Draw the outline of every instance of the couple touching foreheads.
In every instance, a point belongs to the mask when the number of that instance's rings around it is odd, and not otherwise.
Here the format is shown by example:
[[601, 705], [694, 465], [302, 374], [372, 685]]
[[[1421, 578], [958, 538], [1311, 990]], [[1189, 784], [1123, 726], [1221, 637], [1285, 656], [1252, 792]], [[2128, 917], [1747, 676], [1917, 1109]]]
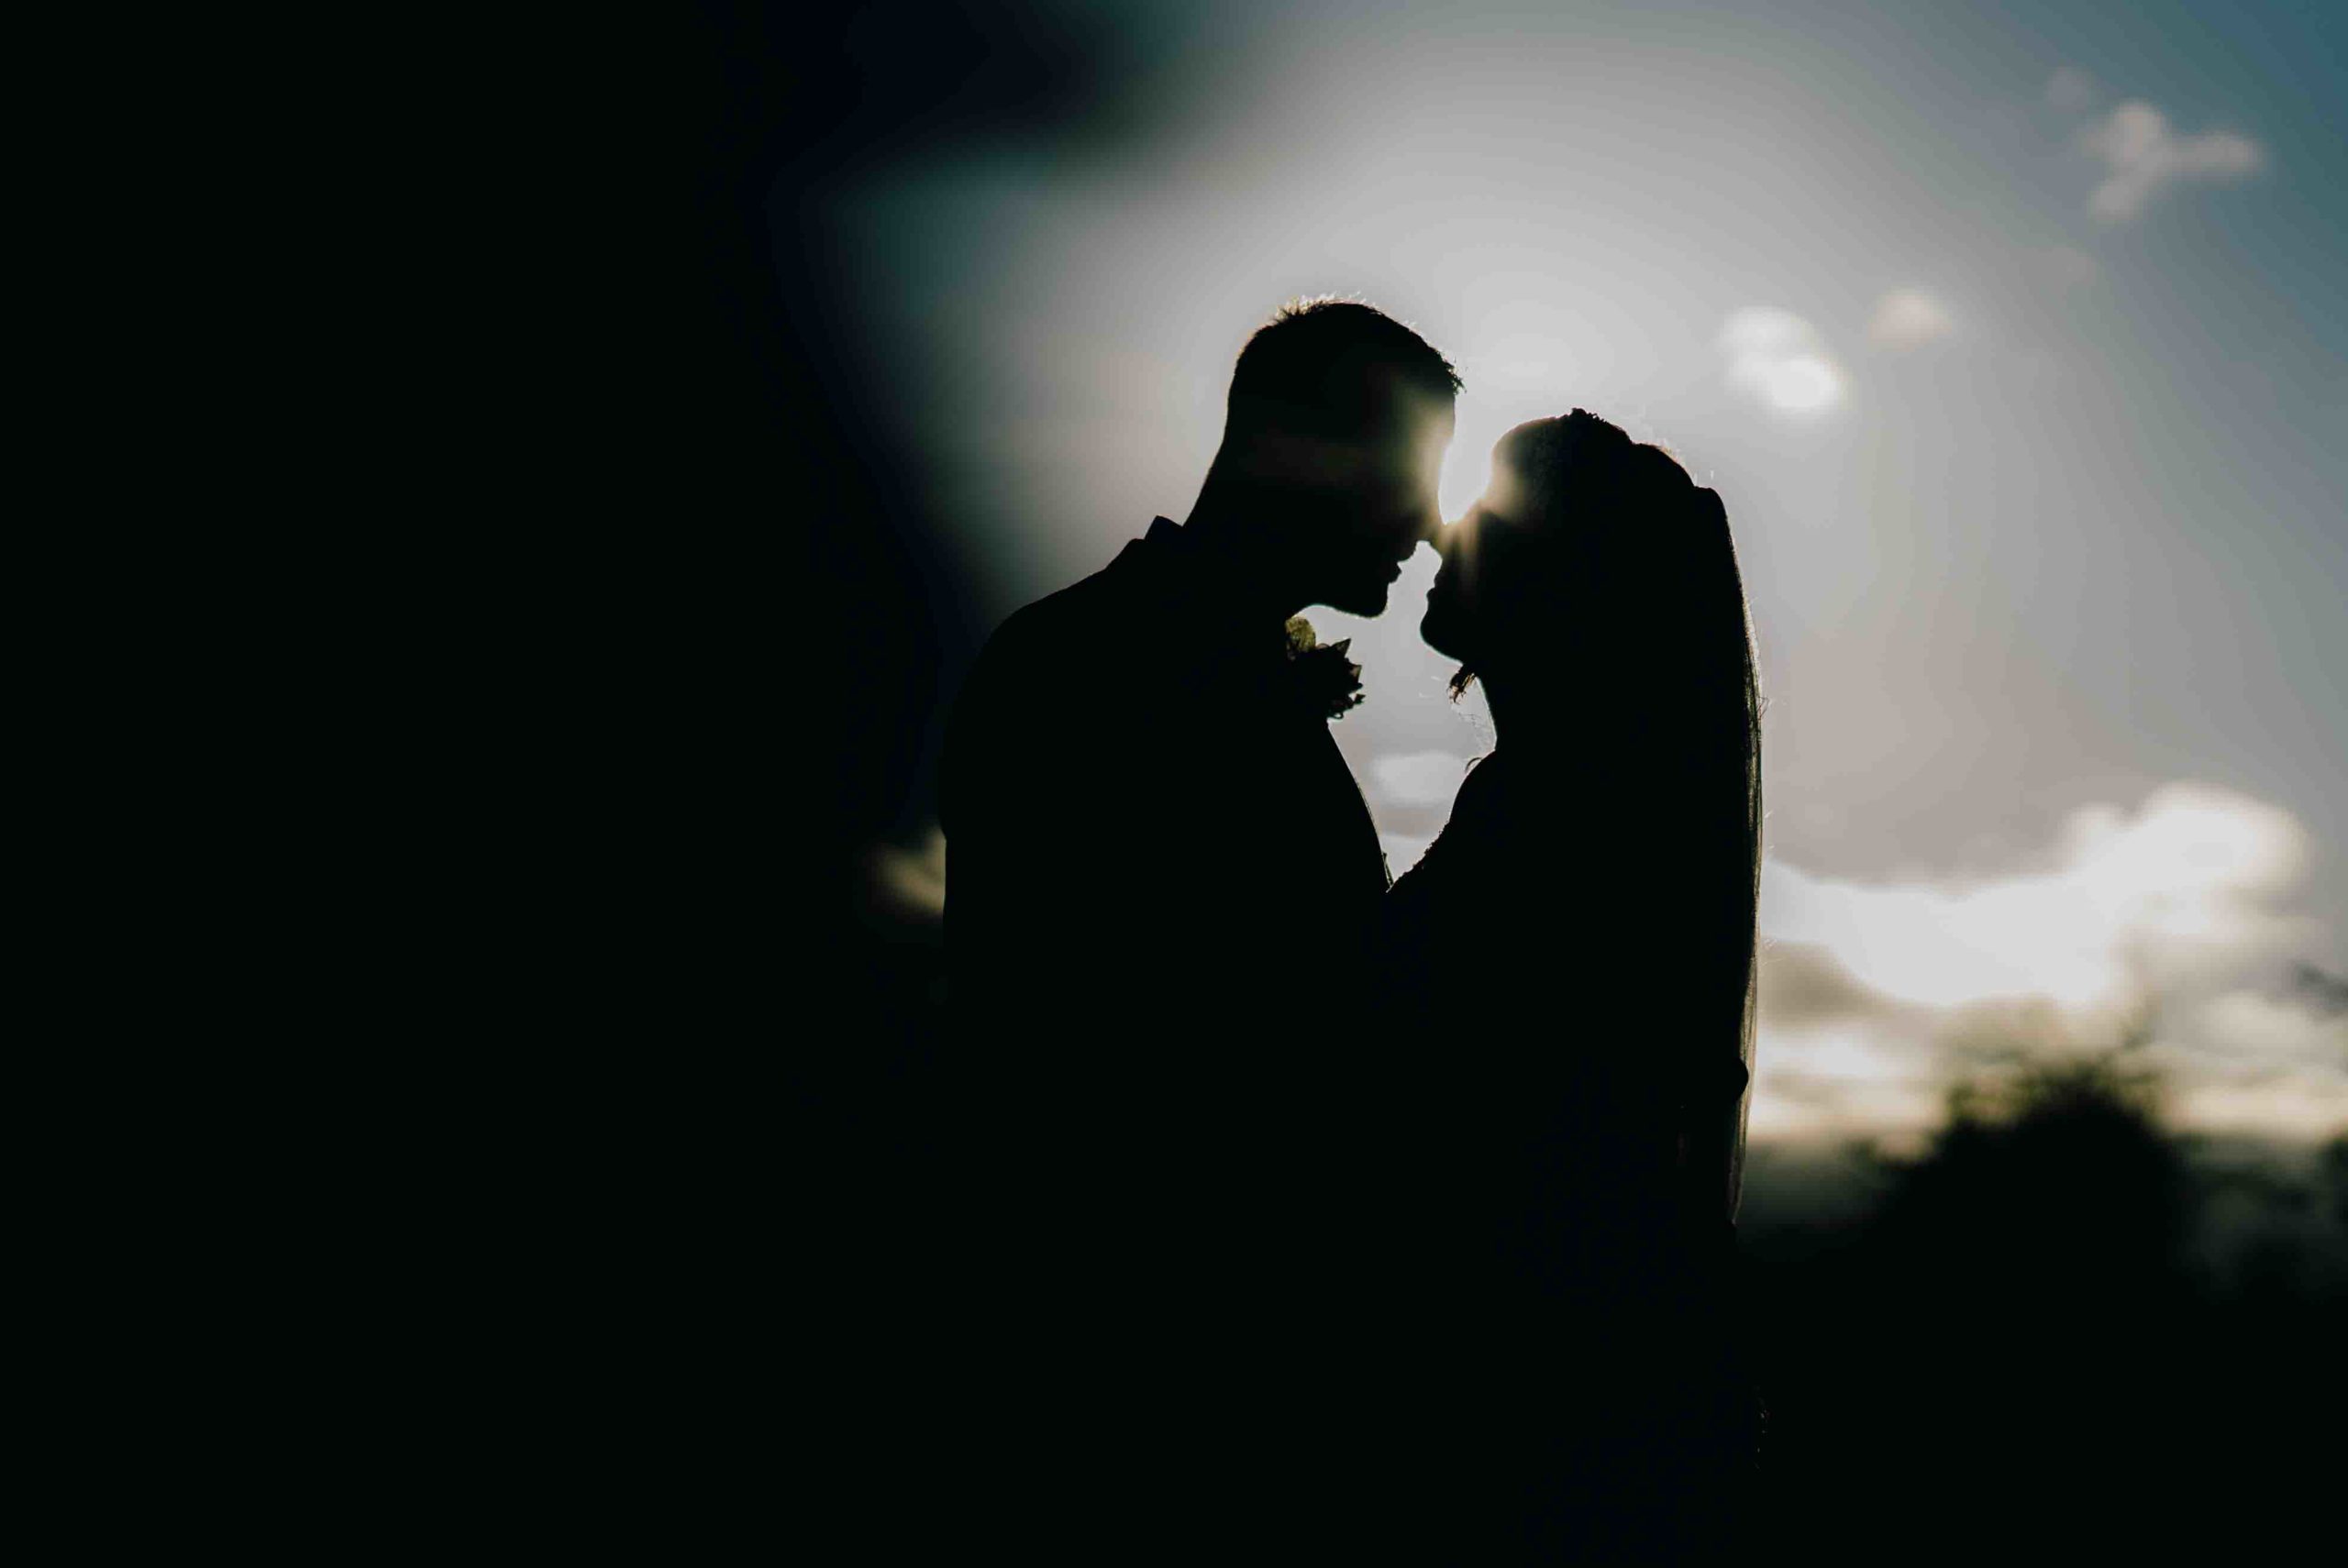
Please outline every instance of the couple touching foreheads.
[[[1102, 571], [1014, 614], [991, 639], [956, 707], [945, 757], [952, 1154], [937, 1186], [947, 1237], [936, 1314], [952, 1368], [928, 1417], [949, 1431], [937, 1498], [982, 1542], [1049, 1562], [1685, 1561], [1718, 1553], [1740, 1506], [1758, 1425], [1727, 1297], [1748, 1070], [1759, 825], [1757, 702], [1743, 591], [1722, 504], [1663, 451], [1583, 411], [1518, 425], [1494, 449], [1491, 489], [1460, 521], [1441, 523], [1435, 488], [1461, 381], [1434, 347], [1369, 305], [1329, 300], [1290, 307], [1253, 335], [1234, 370], [1224, 437], [1186, 523], [1158, 519]], [[1312, 649], [1292, 619], [1315, 603], [1371, 616], [1421, 541], [1443, 557], [1420, 631], [1487, 691], [1497, 744], [1465, 777], [1442, 835], [1397, 881], [1328, 722], [1350, 701], [1343, 649]]]

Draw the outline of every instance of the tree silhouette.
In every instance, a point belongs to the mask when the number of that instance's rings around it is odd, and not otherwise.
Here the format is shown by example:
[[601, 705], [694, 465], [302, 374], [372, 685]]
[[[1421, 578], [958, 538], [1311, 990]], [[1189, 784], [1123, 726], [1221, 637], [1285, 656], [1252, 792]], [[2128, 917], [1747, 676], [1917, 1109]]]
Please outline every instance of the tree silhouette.
[[[1775, 1523], [1831, 1558], [1929, 1540], [1926, 1555], [1996, 1551], [2232, 1550], [2310, 1528], [2324, 1495], [2320, 1459], [2347, 1386], [2339, 1336], [2348, 1252], [2348, 1139], [2335, 1140], [2310, 1165], [2228, 1164], [2164, 1125], [2162, 1085], [2122, 1051], [2098, 1058], [2019, 1065], [1952, 1093], [1944, 1124], [1916, 1158], [1875, 1162], [1876, 1203], [1833, 1246], [1755, 1268], [1755, 1331], [1776, 1425], [1768, 1503]], [[2210, 1263], [2209, 1232], [2219, 1223], [2235, 1228], [2229, 1267]]]

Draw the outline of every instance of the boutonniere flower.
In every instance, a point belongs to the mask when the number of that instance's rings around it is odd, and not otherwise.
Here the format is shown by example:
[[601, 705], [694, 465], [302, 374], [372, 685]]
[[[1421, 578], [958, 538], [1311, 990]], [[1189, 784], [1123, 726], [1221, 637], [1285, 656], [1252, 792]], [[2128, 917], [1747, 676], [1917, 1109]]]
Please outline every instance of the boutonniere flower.
[[1317, 717], [1334, 721], [1362, 701], [1361, 667], [1346, 659], [1350, 638], [1322, 646], [1310, 622], [1301, 616], [1290, 619], [1286, 626], [1290, 686], [1299, 702]]

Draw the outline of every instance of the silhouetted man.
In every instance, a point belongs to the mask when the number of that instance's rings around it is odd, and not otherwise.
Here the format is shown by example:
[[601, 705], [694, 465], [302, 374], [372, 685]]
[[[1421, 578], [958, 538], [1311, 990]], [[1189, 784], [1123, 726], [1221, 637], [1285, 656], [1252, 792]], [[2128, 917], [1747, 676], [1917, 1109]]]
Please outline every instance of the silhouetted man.
[[1338, 1454], [1343, 1403], [1368, 1388], [1358, 1363], [1344, 1366], [1346, 1239], [1362, 1199], [1346, 1135], [1351, 1038], [1343, 1022], [1389, 878], [1369, 814], [1331, 734], [1331, 657], [1291, 658], [1287, 622], [1314, 603], [1375, 616], [1415, 544], [1437, 525], [1435, 485], [1459, 380], [1440, 353], [1370, 306], [1328, 301], [1286, 309], [1248, 341], [1235, 368], [1223, 443], [1185, 525], [1157, 519], [1103, 570], [1013, 615], [985, 647], [954, 712], [946, 752], [947, 935], [958, 1029], [948, 1077], [957, 1156], [945, 1196], [960, 1204], [957, 1278], [937, 1309], [962, 1335], [959, 1461], [976, 1539], [1014, 1540], [1027, 1555], [1124, 1562], [1257, 1531], [1257, 1546], [1323, 1547], [1350, 1468]]

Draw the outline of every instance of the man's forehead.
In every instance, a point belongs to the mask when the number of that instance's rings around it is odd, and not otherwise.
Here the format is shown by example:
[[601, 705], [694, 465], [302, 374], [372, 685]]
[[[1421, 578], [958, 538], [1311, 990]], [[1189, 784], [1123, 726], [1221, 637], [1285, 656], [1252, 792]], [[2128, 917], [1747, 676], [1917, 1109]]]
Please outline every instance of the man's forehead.
[[1453, 420], [1456, 394], [1447, 388], [1438, 389], [1421, 377], [1408, 375], [1390, 364], [1370, 367], [1368, 376], [1372, 403], [1387, 420], [1415, 425], [1436, 420], [1447, 425]]

